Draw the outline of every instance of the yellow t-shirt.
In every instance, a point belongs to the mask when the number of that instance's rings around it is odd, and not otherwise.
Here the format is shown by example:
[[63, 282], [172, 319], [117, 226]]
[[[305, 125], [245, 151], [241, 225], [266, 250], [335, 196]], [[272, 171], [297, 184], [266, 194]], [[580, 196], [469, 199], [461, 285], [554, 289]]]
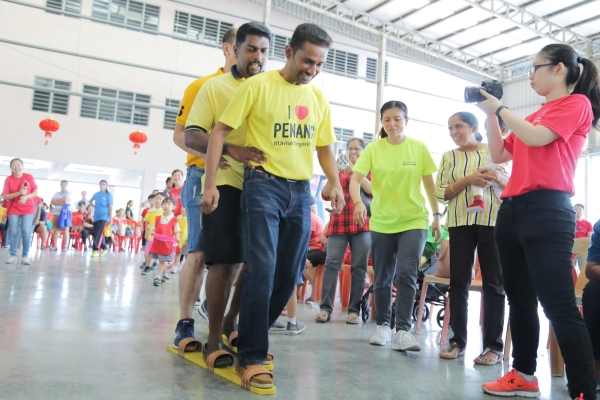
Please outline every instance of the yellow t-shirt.
[[179, 237], [179, 248], [181, 249], [186, 242], [188, 238], [188, 227], [187, 218], [180, 215], [180, 216], [176, 217], [178, 218], [178, 224], [180, 232]]
[[[212, 130], [227, 107], [237, 90], [245, 79], [236, 74], [235, 77], [231, 72], [210, 80], [204, 84], [196, 97], [186, 123], [186, 126], [193, 126], [198, 127], [210, 134]], [[243, 190], [243, 186], [244, 164], [234, 160], [228, 156], [224, 156], [231, 167], [225, 170], [218, 169], [216, 177], [216, 186], [227, 185]], [[240, 146], [244, 146], [246, 142], [246, 131], [244, 123], [227, 136], [226, 142]], [[202, 179], [202, 193], [204, 190], [205, 174]]]
[[161, 216], [163, 215], [163, 211], [162, 209], [150, 208], [147, 213], [145, 217], [145, 221], [147, 222], [146, 231], [146, 240], [151, 239], [152, 236], [154, 232], [155, 226], [155, 220], [157, 216]]
[[[180, 107], [180, 111], [176, 119], [176, 123], [183, 126], [186, 126], [186, 121], [198, 92], [205, 82], [212, 78], [223, 74], [222, 68], [218, 68], [220, 69], [215, 73], [196, 80], [187, 87], [184, 93], [183, 99], [181, 100]], [[200, 157], [188, 153], [187, 156], [186, 166], [196, 165], [200, 168], [205, 168], [205, 161]]]
[[372, 171], [372, 190], [373, 198], [371, 206], [371, 217], [369, 223], [371, 231], [388, 234], [417, 229], [428, 229], [429, 219], [424, 197], [421, 188], [421, 178], [432, 174], [438, 170], [425, 144], [418, 140], [407, 137], [401, 145], [390, 145], [386, 139], [378, 140], [369, 144], [354, 165], [353, 170], [365, 176]]
[[5, 215], [6, 215], [7, 210], [8, 209], [4, 207], [0, 207], [0, 223], [2, 223]]
[[313, 84], [293, 85], [283, 79], [277, 70], [265, 72], [246, 80], [240, 87], [221, 117], [219, 121], [237, 130], [245, 121], [247, 128], [247, 137], [245, 145], [263, 151], [267, 160], [263, 166], [267, 172], [286, 179], [307, 180], [313, 178], [313, 154], [316, 146], [327, 146], [335, 143], [336, 139], [331, 119], [329, 103], [321, 91]]

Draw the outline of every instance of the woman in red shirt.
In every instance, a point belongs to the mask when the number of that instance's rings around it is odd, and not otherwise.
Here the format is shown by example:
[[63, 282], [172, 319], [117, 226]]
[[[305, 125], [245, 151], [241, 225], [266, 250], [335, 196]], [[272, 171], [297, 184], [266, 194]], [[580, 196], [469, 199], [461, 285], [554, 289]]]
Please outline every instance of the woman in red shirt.
[[[576, 166], [589, 131], [600, 120], [600, 94], [598, 70], [593, 62], [578, 55], [569, 45], [552, 44], [543, 48], [535, 57], [529, 74], [530, 84], [537, 94], [546, 98], [541, 109], [523, 119], [503, 106], [499, 100], [481, 90], [486, 99], [477, 105], [487, 114], [490, 128], [487, 132], [490, 151], [493, 161], [499, 163], [513, 160], [512, 174], [501, 196], [504, 200], [498, 214], [495, 232], [504, 279], [504, 285], [510, 307], [510, 324], [513, 340], [513, 369], [497, 381], [484, 384], [481, 389], [487, 393], [502, 396], [524, 395], [528, 397], [539, 397], [538, 381], [534, 376], [539, 338], [538, 299], [553, 327], [565, 361], [570, 398], [596, 399], [596, 385], [594, 375], [594, 361], [590, 338], [583, 320], [577, 308], [571, 269], [571, 260], [575, 226], [575, 215], [569, 199], [574, 193], [573, 179]], [[500, 116], [512, 132], [506, 139], [502, 138], [496, 116]]]
[[173, 198], [175, 202], [175, 208], [173, 212], [176, 217], [182, 214], [182, 203], [181, 194], [184, 184], [183, 175], [182, 171], [178, 170], [174, 170], [172, 173], [172, 178], [173, 188], [169, 190], [169, 197]]
[[33, 177], [29, 174], [23, 172], [23, 161], [15, 157], [10, 163], [12, 174], [5, 179], [2, 195], [4, 202], [4, 207], [7, 208], [7, 213], [9, 225], [10, 249], [9, 256], [6, 262], [8, 264], [13, 264], [17, 262], [17, 250], [20, 236], [22, 240], [22, 265], [30, 265], [28, 254], [31, 242], [32, 232], [35, 213], [35, 205], [34, 200], [37, 195], [37, 186]]

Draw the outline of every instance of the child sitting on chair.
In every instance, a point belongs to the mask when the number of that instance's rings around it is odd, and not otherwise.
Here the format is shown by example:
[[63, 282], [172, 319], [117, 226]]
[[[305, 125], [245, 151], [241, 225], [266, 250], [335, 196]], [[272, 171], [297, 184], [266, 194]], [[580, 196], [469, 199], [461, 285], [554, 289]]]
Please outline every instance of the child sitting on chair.
[[[484, 188], [479, 186], [471, 185], [471, 191], [473, 195], [473, 201], [467, 208], [467, 212], [474, 213], [483, 211], [485, 208], [483, 198], [483, 192]], [[499, 164], [495, 164], [490, 157], [485, 157], [483, 161], [482, 169], [498, 169], [504, 176], [502, 179], [508, 180], [508, 175], [507, 171], [508, 163]], [[491, 189], [499, 200], [503, 189], [498, 182], [492, 182]], [[500, 118], [498, 118], [500, 128], [502, 136], [504, 137], [508, 134], [508, 129], [504, 121]], [[486, 118], [485, 125], [487, 131], [488, 122]]]
[[154, 286], [159, 286], [163, 283], [169, 283], [170, 279], [167, 273], [167, 263], [173, 263], [175, 255], [175, 251], [176, 243], [178, 243], [180, 230], [177, 218], [174, 216], [173, 211], [175, 207], [175, 202], [173, 198], [167, 197], [162, 202], [162, 206], [163, 214], [155, 219], [152, 244], [150, 251], [150, 258], [159, 260], [158, 273], [153, 282]]

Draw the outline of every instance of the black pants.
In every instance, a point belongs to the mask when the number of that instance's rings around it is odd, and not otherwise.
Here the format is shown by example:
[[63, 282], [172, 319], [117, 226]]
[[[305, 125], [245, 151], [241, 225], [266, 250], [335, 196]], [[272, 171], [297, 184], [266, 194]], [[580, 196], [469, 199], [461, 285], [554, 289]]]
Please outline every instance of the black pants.
[[513, 341], [514, 369], [526, 374], [535, 374], [536, 362], [540, 333], [538, 314], [538, 299], [553, 327], [565, 362], [570, 395], [572, 399], [583, 393], [585, 400], [596, 399], [593, 356], [590, 338], [582, 317], [577, 309], [571, 267], [572, 248], [574, 243], [575, 215], [568, 193], [548, 190], [538, 190], [517, 197], [505, 199], [499, 211], [495, 232], [503, 273], [505, 290], [510, 304], [510, 324]]
[[103, 220], [94, 221], [93, 235], [94, 239], [93, 244], [93, 250], [96, 251], [102, 250], [106, 250], [107, 248], [103, 231], [107, 221]]
[[474, 261], [474, 252], [476, 247], [481, 268], [483, 292], [482, 296], [483, 306], [483, 349], [488, 348], [498, 351], [503, 351], [503, 342], [502, 338], [504, 321], [505, 299], [502, 276], [498, 252], [494, 236], [494, 227], [475, 225], [449, 228], [450, 240], [450, 285], [449, 289], [450, 303], [450, 323], [455, 336], [450, 340], [464, 350], [467, 340], [468, 302], [469, 290], [472, 279], [472, 268]]
[[142, 235], [142, 241], [141, 239], [142, 246], [145, 246], [146, 244], [146, 230], [143, 230]]
[[310, 249], [308, 251], [307, 258], [311, 263], [314, 267], [315, 267], [320, 264], [324, 264], [326, 260], [326, 252], [320, 250]]
[[92, 235], [92, 238], [94, 238], [93, 229], [95, 228], [86, 228], [81, 231], [81, 238], [85, 248], [86, 246], [87, 248], [87, 240], [89, 235]]
[[597, 363], [600, 362], [600, 281], [593, 279], [591, 279], [586, 286], [583, 293], [582, 300], [584, 318], [592, 343], [594, 357]]

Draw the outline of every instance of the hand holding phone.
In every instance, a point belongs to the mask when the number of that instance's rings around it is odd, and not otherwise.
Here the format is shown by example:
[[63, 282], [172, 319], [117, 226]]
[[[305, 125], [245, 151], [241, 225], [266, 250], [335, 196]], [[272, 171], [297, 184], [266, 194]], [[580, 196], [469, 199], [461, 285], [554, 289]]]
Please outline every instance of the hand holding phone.
[[340, 149], [339, 151], [338, 158], [337, 162], [339, 171], [340, 170], [344, 170], [348, 167], [349, 163], [348, 155], [346, 149]]

